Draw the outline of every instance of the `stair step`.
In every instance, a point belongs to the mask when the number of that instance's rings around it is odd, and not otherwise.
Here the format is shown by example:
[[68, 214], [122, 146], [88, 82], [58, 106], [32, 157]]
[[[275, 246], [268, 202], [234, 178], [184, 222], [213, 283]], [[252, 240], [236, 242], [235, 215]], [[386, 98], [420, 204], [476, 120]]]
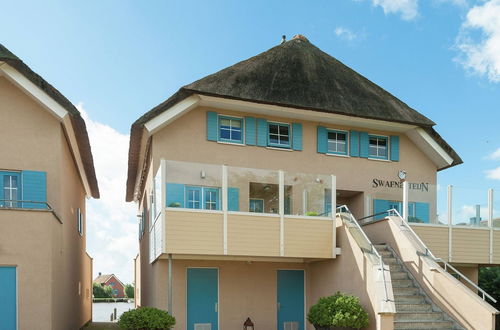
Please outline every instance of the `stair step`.
[[426, 303], [414, 303], [400, 302], [396, 301], [395, 303], [396, 307], [396, 311], [397, 313], [402, 312], [415, 312], [430, 311], [432, 310], [432, 306], [430, 304]]
[[392, 275], [392, 272], [399, 272], [403, 271], [402, 265], [400, 264], [387, 264], [388, 267], [389, 265], [389, 269]]
[[392, 251], [388, 250], [381, 250], [377, 252], [383, 257], [393, 257], [393, 255]]
[[416, 287], [393, 287], [393, 291], [395, 296], [398, 295], [419, 295], [419, 289]]
[[391, 275], [393, 289], [394, 288], [400, 288], [411, 287], [415, 287], [415, 286], [414, 282], [410, 279], [393, 279]]
[[407, 273], [403, 271], [398, 271], [400, 272], [391, 272], [391, 277], [392, 281], [397, 280], [404, 280], [409, 279], [409, 277]]
[[394, 321], [394, 329], [452, 329], [454, 324], [450, 321], [441, 320], [443, 321]]
[[374, 246], [377, 251], [387, 250], [387, 245], [385, 244], [375, 244]]
[[397, 304], [402, 303], [402, 304], [406, 303], [407, 304], [414, 304], [425, 303], [425, 297], [421, 295], [394, 295], [396, 305]]
[[394, 264], [399, 264], [398, 260], [396, 258], [392, 257], [383, 257], [383, 261], [384, 263], [389, 265]]
[[443, 320], [443, 313], [441, 312], [423, 312], [414, 311], [410, 312], [397, 312], [395, 315], [395, 320], [398, 321], [436, 321]]

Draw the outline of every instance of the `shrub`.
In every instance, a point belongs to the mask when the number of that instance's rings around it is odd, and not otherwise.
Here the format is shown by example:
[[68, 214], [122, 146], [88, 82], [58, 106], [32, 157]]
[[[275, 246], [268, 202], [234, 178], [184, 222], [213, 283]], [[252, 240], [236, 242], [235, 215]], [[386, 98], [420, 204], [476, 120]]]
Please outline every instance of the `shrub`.
[[306, 211], [306, 216], [318, 216], [318, 213], [313, 211], [308, 211], [307, 213]]
[[165, 311], [150, 307], [140, 307], [140, 308], [123, 313], [118, 322], [118, 326], [122, 329], [133, 330], [166, 330], [170, 329], [174, 326], [176, 322], [174, 317], [169, 314]]
[[337, 292], [332, 296], [320, 298], [318, 302], [311, 307], [307, 316], [308, 321], [317, 327], [327, 328], [331, 327], [349, 327], [359, 329], [368, 326], [368, 314], [363, 309], [359, 302], [359, 298]]

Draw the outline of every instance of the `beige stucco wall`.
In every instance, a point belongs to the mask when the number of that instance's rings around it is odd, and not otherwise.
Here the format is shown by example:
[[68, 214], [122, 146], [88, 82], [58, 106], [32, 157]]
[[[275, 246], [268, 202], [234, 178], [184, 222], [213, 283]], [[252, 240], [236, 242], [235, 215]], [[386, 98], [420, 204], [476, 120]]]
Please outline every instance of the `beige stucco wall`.
[[[306, 173], [333, 174], [337, 176], [337, 189], [364, 192], [364, 195], [358, 196], [352, 201], [353, 211], [358, 216], [364, 213], [362, 208], [364, 197], [368, 195], [378, 198], [402, 200], [402, 190], [398, 188], [373, 188], [373, 179], [394, 180], [398, 181], [397, 174], [402, 168], [408, 172], [407, 179], [411, 182], [424, 182], [432, 184], [436, 184], [436, 167], [426, 155], [404, 134], [400, 134], [400, 162], [372, 160], [355, 157], [339, 157], [321, 154], [317, 153], [317, 127], [323, 123], [292, 120], [303, 124], [303, 151], [286, 151], [254, 146], [241, 146], [214, 142], [206, 140], [206, 111], [211, 110], [225, 115], [258, 117], [254, 114], [199, 107], [182, 116], [153, 135], [152, 150], [152, 156], [154, 171], [158, 169], [160, 159], [177, 160], [212, 164], [276, 170], [280, 169], [293, 173]], [[265, 117], [269, 121], [293, 122], [285, 118], [272, 117]], [[393, 133], [369, 130], [369, 134], [394, 135]], [[329, 128], [346, 129], [357, 129], [352, 127], [328, 125]], [[435, 214], [435, 207], [431, 204], [431, 214]]]
[[[25, 219], [22, 229], [26, 231], [26, 235], [19, 235], [9, 248], [16, 252], [15, 258], [21, 278], [39, 278], [41, 282], [35, 286], [20, 280], [19, 287], [20, 292], [29, 287], [31, 292], [45, 292], [43, 298], [38, 300], [31, 294], [19, 295], [19, 323], [35, 321], [36, 326], [26, 328], [49, 329], [76, 329], [88, 321], [91, 311], [90, 297], [86, 296], [86, 290], [91, 288], [91, 277], [87, 274], [90, 266], [85, 250], [85, 234], [82, 238], [77, 232], [76, 209], [80, 208], [85, 220], [85, 192], [60, 121], [39, 104], [3, 77], [0, 77], [0, 130], [3, 136], [10, 138], [0, 140], [0, 170], [25, 170], [44, 171], [47, 175], [47, 200], [62, 220], [63, 224], [58, 223], [50, 212], [43, 216], [40, 212], [0, 210], [0, 219], [6, 224], [1, 228], [4, 233], [17, 232], [12, 218], [20, 217]], [[37, 318], [31, 315], [40, 308], [44, 308], [43, 317]], [[36, 244], [43, 244], [46, 248], [38, 249], [32, 246]], [[43, 224], [45, 226], [38, 231], [32, 230]], [[5, 263], [0, 253], [0, 265]], [[45, 261], [43, 265], [39, 265], [40, 259]], [[30, 247], [26, 249], [19, 248], [23, 246]], [[42, 217], [49, 217], [48, 222]]]

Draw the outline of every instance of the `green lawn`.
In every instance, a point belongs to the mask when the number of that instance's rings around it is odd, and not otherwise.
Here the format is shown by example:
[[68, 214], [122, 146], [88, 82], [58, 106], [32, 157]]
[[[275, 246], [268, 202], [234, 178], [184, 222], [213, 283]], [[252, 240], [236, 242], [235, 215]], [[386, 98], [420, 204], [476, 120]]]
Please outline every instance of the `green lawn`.
[[114, 330], [119, 329], [119, 328], [116, 323], [108, 322], [93, 322], [82, 329], [84, 330]]

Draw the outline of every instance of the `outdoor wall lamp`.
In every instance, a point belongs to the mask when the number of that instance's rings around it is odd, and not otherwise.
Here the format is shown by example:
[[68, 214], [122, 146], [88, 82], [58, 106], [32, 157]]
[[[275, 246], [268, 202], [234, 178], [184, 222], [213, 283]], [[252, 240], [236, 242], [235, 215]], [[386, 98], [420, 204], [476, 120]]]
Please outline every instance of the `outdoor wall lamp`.
[[200, 177], [203, 179], [205, 179], [206, 175], [205, 171], [201, 171], [200, 173]]
[[254, 330], [254, 324], [249, 317], [248, 317], [244, 323], [243, 325], [243, 329], [246, 330]]

